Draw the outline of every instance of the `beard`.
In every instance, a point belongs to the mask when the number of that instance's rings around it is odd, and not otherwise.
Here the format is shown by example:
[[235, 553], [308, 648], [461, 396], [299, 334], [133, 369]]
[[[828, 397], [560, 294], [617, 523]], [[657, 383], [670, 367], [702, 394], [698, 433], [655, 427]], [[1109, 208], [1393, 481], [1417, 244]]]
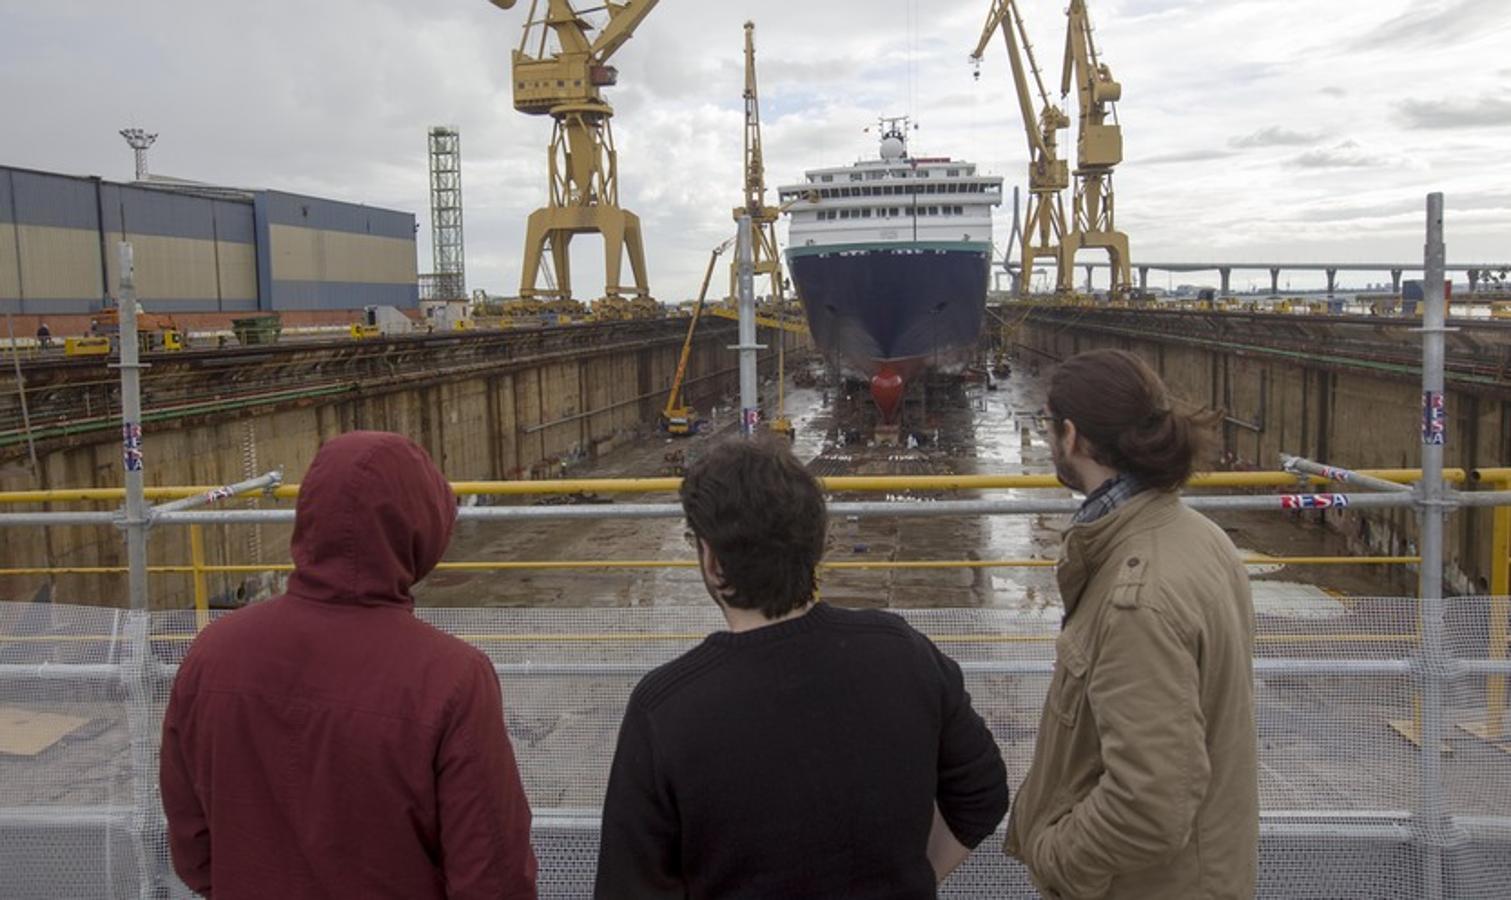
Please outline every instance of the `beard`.
[[1051, 455], [1056, 477], [1061, 484], [1074, 491], [1084, 494], [1085, 490], [1070, 464], [1065, 458], [1062, 450], [1059, 441], [1053, 441], [1051, 447]]

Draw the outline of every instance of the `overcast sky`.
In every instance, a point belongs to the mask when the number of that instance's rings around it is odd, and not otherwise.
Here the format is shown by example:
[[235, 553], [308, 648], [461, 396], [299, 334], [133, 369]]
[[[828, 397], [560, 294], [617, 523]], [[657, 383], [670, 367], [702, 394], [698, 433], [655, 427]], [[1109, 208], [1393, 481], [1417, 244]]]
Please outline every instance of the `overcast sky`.
[[[1090, 0], [1100, 49], [1123, 87], [1124, 162], [1117, 175], [1119, 224], [1130, 234], [1135, 260], [1420, 260], [1424, 193], [1447, 193], [1449, 260], [1511, 260], [1511, 2], [1501, 0]], [[0, 163], [129, 180], [133, 158], [116, 130], [133, 124], [161, 134], [148, 159], [155, 173], [241, 186], [278, 188], [415, 212], [421, 222], [419, 270], [430, 270], [426, 130], [433, 124], [455, 124], [462, 133], [468, 285], [511, 294], [517, 290], [525, 217], [545, 201], [549, 120], [513, 111], [507, 70], [530, 0], [505, 13], [481, 0], [132, 0], [0, 0]], [[755, 16], [769, 186], [797, 181], [804, 169], [872, 156], [876, 139], [862, 130], [880, 114], [914, 115], [913, 153], [965, 158], [1015, 184], [1024, 182], [1027, 147], [1000, 37], [991, 44], [977, 82], [968, 61], [989, 5], [988, 0], [663, 0], [614, 60], [621, 83], [608, 91], [620, 155], [621, 203], [642, 216], [652, 290], [668, 302], [693, 295], [711, 247], [733, 231], [729, 209], [740, 199], [742, 22]], [[1020, 0], [1052, 93], [1057, 92], [1064, 31], [1063, 0]], [[603, 272], [598, 241], [579, 237], [574, 278], [579, 296], [596, 296]], [[997, 243], [1006, 242], [1011, 211], [999, 210]], [[1267, 278], [1255, 273], [1235, 276], [1235, 288]]]

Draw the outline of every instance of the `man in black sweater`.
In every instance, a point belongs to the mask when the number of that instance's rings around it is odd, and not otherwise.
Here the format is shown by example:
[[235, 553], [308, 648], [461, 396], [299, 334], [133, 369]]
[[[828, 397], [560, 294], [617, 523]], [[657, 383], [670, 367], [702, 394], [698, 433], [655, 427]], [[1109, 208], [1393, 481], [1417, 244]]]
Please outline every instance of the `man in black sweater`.
[[993, 736], [971, 706], [959, 667], [899, 617], [880, 611], [851, 611], [815, 602], [815, 573], [827, 539], [823, 490], [781, 441], [733, 441], [717, 446], [689, 469], [680, 493], [705, 583], [730, 627], [643, 678], [628, 703], [605, 797], [596, 892], [598, 898], [923, 898], [999, 825], [1009, 806], [1005, 769]]

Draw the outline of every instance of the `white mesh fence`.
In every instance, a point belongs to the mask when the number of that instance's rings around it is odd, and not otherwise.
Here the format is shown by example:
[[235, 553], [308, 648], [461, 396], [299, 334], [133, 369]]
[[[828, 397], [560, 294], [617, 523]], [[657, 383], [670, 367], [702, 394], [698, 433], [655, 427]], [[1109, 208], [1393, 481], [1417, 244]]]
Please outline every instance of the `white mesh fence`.
[[[1273, 605], [1261, 616], [1256, 671], [1262, 821], [1260, 894], [1265, 897], [1408, 898], [1431, 896], [1435, 882], [1447, 898], [1511, 898], [1511, 737], [1502, 711], [1497, 735], [1479, 736], [1499, 709], [1506, 679], [1474, 665], [1505, 658], [1491, 648], [1491, 617], [1507, 608], [1486, 598], [1450, 598], [1441, 708], [1445, 724], [1441, 784], [1423, 783], [1423, 753], [1407, 739], [1417, 714], [1416, 601], [1402, 598], [1347, 598], [1324, 616]], [[156, 786], [158, 729], [173, 669], [196, 629], [193, 612], [127, 613], [111, 609], [39, 604], [0, 604], [0, 712], [15, 734], [35, 735], [34, 746], [8, 740], [0, 763], [0, 895], [29, 898], [181, 896], [185, 893], [168, 866]], [[609, 609], [426, 609], [420, 616], [485, 650], [499, 669], [510, 731], [533, 809], [543, 897], [588, 896], [596, 863], [597, 817], [624, 703], [642, 673], [684, 651], [722, 623], [712, 607]], [[1013, 787], [1026, 775], [1054, 651], [1055, 622], [979, 608], [900, 611], [964, 667], [974, 705], [996, 735]], [[1002, 855], [994, 838], [945, 884], [943, 897], [1034, 896], [1019, 865]], [[1437, 790], [1449, 819], [1436, 825], [1417, 815], [1430, 791]]]

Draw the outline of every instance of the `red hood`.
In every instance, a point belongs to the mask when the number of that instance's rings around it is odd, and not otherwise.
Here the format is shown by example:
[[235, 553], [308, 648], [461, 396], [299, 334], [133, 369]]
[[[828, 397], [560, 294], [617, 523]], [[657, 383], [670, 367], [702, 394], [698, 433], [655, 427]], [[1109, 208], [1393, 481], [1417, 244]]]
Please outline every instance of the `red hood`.
[[423, 449], [400, 434], [357, 430], [324, 443], [301, 481], [290, 551], [296, 568], [289, 580], [288, 593], [308, 599], [368, 605], [390, 603], [413, 606], [410, 587], [430, 572], [441, 558], [449, 542], [456, 516], [456, 500], [448, 483]]

